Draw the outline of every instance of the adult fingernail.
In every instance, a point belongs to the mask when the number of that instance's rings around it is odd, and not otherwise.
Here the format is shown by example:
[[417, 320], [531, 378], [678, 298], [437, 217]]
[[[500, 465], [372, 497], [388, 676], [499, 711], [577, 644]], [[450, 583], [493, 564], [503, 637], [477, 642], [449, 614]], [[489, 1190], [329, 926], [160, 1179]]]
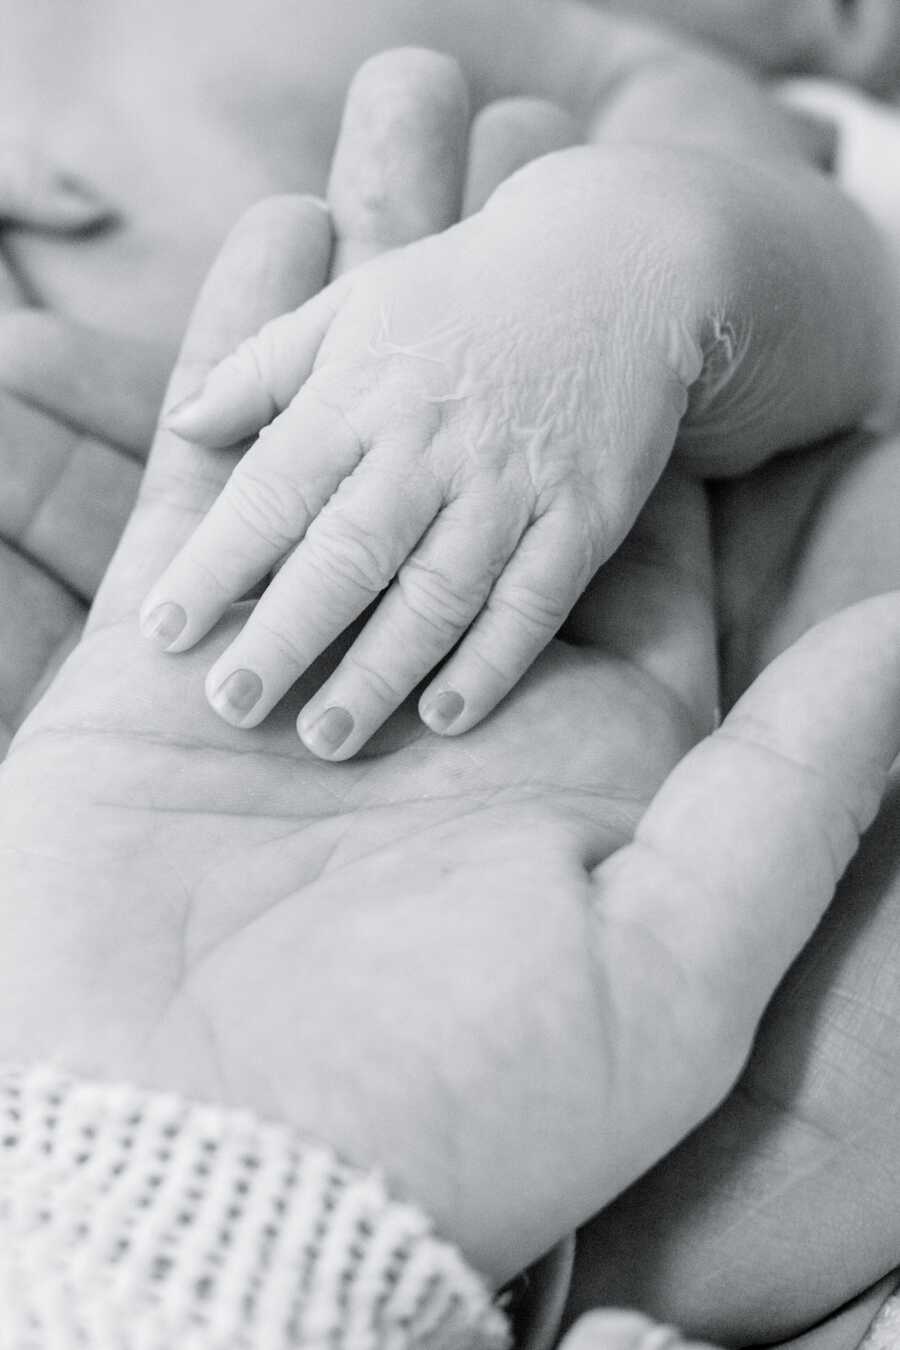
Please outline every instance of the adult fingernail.
[[228, 720], [243, 718], [256, 706], [263, 692], [262, 680], [255, 672], [240, 668], [229, 675], [210, 697], [210, 702], [213, 708]]
[[165, 649], [169, 647], [181, 634], [187, 623], [186, 611], [179, 605], [172, 602], [164, 602], [156, 607], [143, 617], [140, 625], [143, 636]]
[[465, 707], [465, 701], [461, 694], [453, 690], [446, 690], [426, 702], [422, 709], [421, 716], [428, 726], [436, 732], [442, 732], [448, 729], [458, 718], [462, 713]]
[[331, 755], [344, 744], [354, 728], [354, 719], [347, 710], [339, 706], [333, 706], [325, 710], [319, 718], [301, 732], [304, 741], [315, 754]]

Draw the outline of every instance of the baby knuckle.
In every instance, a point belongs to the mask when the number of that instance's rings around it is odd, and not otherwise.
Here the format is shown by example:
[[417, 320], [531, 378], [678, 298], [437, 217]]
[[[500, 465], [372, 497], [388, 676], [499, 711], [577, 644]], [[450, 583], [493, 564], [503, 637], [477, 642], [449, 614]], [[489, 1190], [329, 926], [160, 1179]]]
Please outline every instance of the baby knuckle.
[[476, 634], [472, 634], [466, 641], [465, 647], [466, 659], [480, 670], [482, 678], [486, 677], [489, 683], [500, 689], [510, 689], [521, 675], [521, 670], [515, 662], [504, 659], [504, 655], [497, 644], [482, 639]]
[[409, 559], [398, 574], [398, 584], [408, 609], [417, 619], [435, 631], [440, 639], [454, 638], [466, 627], [471, 618], [473, 602], [473, 590], [464, 591], [458, 582], [441, 570], [416, 559]]
[[347, 674], [364, 687], [369, 696], [378, 704], [386, 708], [395, 708], [404, 698], [408, 692], [381, 670], [351, 650], [344, 656], [343, 663]]
[[521, 584], [515, 585], [510, 584], [491, 598], [490, 608], [514, 619], [517, 625], [531, 632], [538, 639], [544, 639], [556, 632], [568, 612], [571, 603], [555, 592], [545, 592], [533, 586]]
[[384, 543], [364, 529], [345, 521], [337, 525], [333, 522], [319, 530], [311, 529], [307, 537], [307, 551], [310, 564], [326, 582], [342, 590], [351, 589], [374, 597], [387, 585], [396, 570], [396, 561], [392, 558], [390, 545]]
[[263, 542], [269, 550], [281, 554], [294, 545], [302, 534], [311, 514], [310, 507], [298, 485], [285, 475], [269, 472], [260, 475], [244, 460], [235, 470], [223, 491], [223, 499], [244, 528]]
[[306, 669], [314, 658], [315, 653], [302, 643], [299, 632], [295, 630], [288, 616], [273, 614], [270, 605], [268, 614], [263, 615], [258, 607], [248, 622], [247, 631], [251, 636], [256, 650], [265, 650], [270, 657], [274, 654], [278, 665], [299, 675]]

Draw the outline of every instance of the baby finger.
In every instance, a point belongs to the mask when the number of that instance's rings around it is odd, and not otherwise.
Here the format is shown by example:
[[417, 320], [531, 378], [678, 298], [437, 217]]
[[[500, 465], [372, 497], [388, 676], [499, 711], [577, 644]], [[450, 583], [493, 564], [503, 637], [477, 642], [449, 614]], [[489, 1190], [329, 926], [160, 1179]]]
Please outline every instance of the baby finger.
[[[322, 757], [342, 760], [354, 755], [440, 661], [446, 657], [480, 611], [494, 582], [515, 547], [515, 536], [503, 538], [501, 529], [486, 530], [482, 508], [457, 500], [449, 505], [401, 567], [394, 582], [330, 679], [305, 706], [298, 720], [298, 732], [308, 748]], [[339, 745], [321, 734], [334, 724], [347, 732]]]
[[165, 426], [182, 438], [213, 448], [227, 448], [254, 434], [284, 410], [310, 376], [324, 336], [345, 298], [348, 283], [338, 280], [296, 310], [274, 318], [241, 343], [209, 372], [201, 386], [165, 414]]
[[530, 527], [490, 594], [482, 611], [457, 651], [422, 696], [418, 707], [423, 721], [435, 732], [455, 735], [468, 730], [482, 720], [518, 682], [562, 624], [594, 571], [591, 550], [578, 546], [577, 522], [561, 509], [543, 516]]
[[303, 538], [312, 520], [325, 505], [342, 479], [353, 470], [363, 456], [363, 445], [347, 419], [327, 406], [309, 386], [301, 391], [287, 410], [273, 423], [237, 465], [219, 497], [151, 591], [140, 612], [143, 634], [170, 652], [186, 651], [208, 632], [228, 607], [254, 587], [283, 555]]
[[258, 724], [311, 664], [371, 603], [390, 582], [439, 509], [441, 496], [432, 478], [411, 471], [395, 476], [385, 471], [375, 451], [343, 484], [269, 585], [239, 635], [212, 668], [207, 679], [207, 695], [214, 709], [227, 721], [247, 728]]

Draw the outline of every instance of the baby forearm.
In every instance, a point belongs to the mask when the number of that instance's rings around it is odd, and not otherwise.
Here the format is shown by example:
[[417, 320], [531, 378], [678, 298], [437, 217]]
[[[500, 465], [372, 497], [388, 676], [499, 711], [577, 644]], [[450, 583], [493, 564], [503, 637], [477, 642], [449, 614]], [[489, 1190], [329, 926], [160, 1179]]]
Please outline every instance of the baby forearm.
[[781, 450], [807, 444], [875, 417], [888, 403], [900, 363], [900, 299], [885, 243], [873, 224], [832, 182], [812, 170], [785, 161], [768, 164], [690, 147], [598, 145], [561, 152], [525, 169], [496, 193], [491, 206], [521, 219], [525, 195], [532, 220], [545, 218], [548, 244], [582, 280], [577, 291], [587, 327], [669, 369], [684, 386], [689, 399], [678, 437], [679, 451], [691, 466], [707, 474], [739, 474]]

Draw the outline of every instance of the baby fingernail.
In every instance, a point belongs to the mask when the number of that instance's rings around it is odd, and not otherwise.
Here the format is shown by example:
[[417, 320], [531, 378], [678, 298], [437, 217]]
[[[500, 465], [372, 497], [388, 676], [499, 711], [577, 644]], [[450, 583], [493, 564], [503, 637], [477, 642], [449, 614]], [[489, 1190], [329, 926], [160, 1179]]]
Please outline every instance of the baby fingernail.
[[254, 672], [242, 668], [231, 673], [210, 697], [211, 706], [228, 719], [244, 717], [251, 711], [260, 699], [263, 690], [262, 679]]
[[198, 405], [203, 395], [205, 388], [204, 384], [166, 410], [163, 416], [163, 421], [166, 426], [170, 426], [189, 414], [194, 407]]
[[465, 707], [465, 699], [456, 691], [448, 690], [442, 692], [425, 704], [422, 710], [423, 719], [431, 729], [440, 732], [447, 730], [458, 718], [462, 713]]
[[167, 649], [181, 634], [187, 623], [186, 611], [179, 605], [172, 602], [164, 602], [153, 609], [141, 620], [141, 631], [144, 637]]
[[303, 732], [303, 739], [313, 752], [327, 755], [332, 754], [344, 744], [354, 728], [354, 718], [345, 708], [334, 706], [329, 708]]

